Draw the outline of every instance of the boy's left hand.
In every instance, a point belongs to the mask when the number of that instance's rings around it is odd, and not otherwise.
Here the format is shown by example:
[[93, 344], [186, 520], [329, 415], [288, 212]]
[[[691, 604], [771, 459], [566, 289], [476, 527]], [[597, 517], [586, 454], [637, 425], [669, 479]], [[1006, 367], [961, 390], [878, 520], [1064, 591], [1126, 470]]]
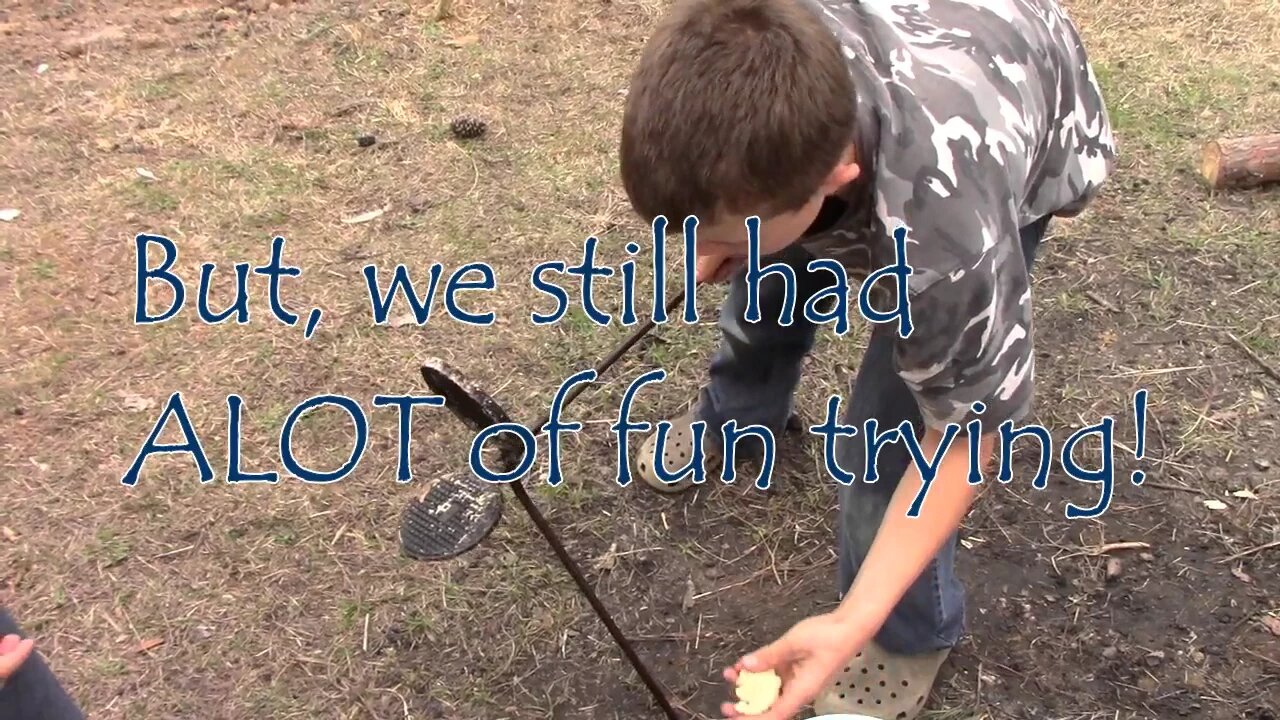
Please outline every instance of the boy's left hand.
[[[724, 671], [724, 678], [731, 683], [736, 683], [738, 672], [744, 670], [759, 672], [772, 669], [782, 678], [781, 694], [769, 711], [762, 715], [750, 716], [750, 720], [788, 720], [818, 696], [873, 634], [846, 619], [831, 612], [803, 619], [773, 643], [743, 657], [734, 666]], [[724, 703], [721, 709], [726, 717], [748, 719], [734, 709], [733, 703]]]
[[11, 634], [0, 637], [0, 685], [15, 673], [31, 654], [34, 644], [34, 640], [30, 638], [24, 639], [15, 634]]

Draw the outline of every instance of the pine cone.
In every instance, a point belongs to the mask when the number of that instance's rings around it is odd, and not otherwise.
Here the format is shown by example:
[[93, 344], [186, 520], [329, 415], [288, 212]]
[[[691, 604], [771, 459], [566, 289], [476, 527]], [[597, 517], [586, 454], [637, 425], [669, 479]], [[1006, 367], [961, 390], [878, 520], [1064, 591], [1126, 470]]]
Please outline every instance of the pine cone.
[[481, 119], [469, 116], [462, 116], [453, 120], [451, 124], [451, 130], [456, 137], [464, 139], [471, 139], [481, 137], [487, 131], [487, 124]]

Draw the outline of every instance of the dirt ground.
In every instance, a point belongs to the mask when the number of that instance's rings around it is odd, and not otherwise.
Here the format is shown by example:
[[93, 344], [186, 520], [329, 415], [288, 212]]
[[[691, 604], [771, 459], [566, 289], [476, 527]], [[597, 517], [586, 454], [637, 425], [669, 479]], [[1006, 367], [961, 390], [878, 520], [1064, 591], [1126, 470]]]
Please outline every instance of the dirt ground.
[[[0, 592], [92, 718], [261, 718], [658, 718], [637, 678], [526, 516], [509, 497], [503, 523], [482, 547], [449, 564], [421, 564], [398, 555], [398, 515], [425, 480], [464, 468], [472, 433], [441, 408], [415, 411], [411, 483], [396, 482], [396, 411], [372, 406], [374, 394], [427, 393], [416, 368], [426, 355], [445, 357], [527, 422], [546, 408], [561, 380], [596, 363], [630, 328], [596, 328], [581, 311], [552, 327], [534, 327], [527, 314], [552, 307], [524, 279], [539, 261], [578, 259], [589, 234], [602, 238], [602, 261], [618, 266], [626, 241], [647, 239], [616, 182], [616, 136], [629, 68], [664, 3], [645, 0], [461, 0], [442, 21], [434, 3], [325, 1], [221, 3], [11, 0], [0, 9], [0, 206], [22, 213], [0, 225], [0, 437]], [[1280, 711], [1280, 388], [1262, 366], [1280, 367], [1280, 196], [1275, 189], [1210, 194], [1196, 178], [1199, 146], [1218, 136], [1274, 131], [1280, 110], [1280, 5], [1274, 0], [1070, 1], [1104, 85], [1123, 156], [1113, 182], [1091, 213], [1053, 228], [1035, 280], [1039, 384], [1035, 419], [1061, 440], [1108, 414], [1117, 418], [1117, 478], [1143, 468], [1147, 483], [1116, 482], [1110, 510], [1095, 520], [1067, 520], [1066, 503], [1095, 504], [1100, 489], [1064, 476], [1056, 462], [1048, 489], [1033, 489], [1034, 452], [1020, 451], [1009, 485], [992, 484], [964, 524], [962, 566], [969, 584], [969, 633], [928, 704], [933, 718], [1181, 718], [1275, 720]], [[655, 422], [683, 408], [714, 350], [717, 288], [699, 293], [700, 324], [663, 326], [569, 409], [586, 430], [564, 441], [564, 485], [548, 488], [540, 465], [531, 490], [624, 630], [688, 712], [711, 718], [726, 695], [719, 668], [834, 600], [834, 482], [822, 474], [819, 438], [793, 435], [780, 455], [774, 492], [713, 485], [673, 500], [613, 483], [610, 423], [628, 383], [657, 366], [671, 378], [638, 394], [634, 417]], [[294, 405], [323, 392], [355, 398], [369, 416], [369, 448], [355, 472], [336, 484], [226, 484], [228, 394], [243, 398], [242, 468], [282, 471], [277, 435]], [[482, 259], [498, 270], [498, 291], [463, 296], [464, 307], [497, 309], [494, 327], [471, 327], [437, 315], [422, 327], [407, 321], [402, 300], [385, 326], [374, 325], [361, 268], [406, 266], [417, 277]], [[216, 262], [212, 307], [231, 302], [233, 263], [265, 264], [275, 235], [302, 276], [282, 281], [284, 305], [302, 316], [317, 306], [324, 315], [312, 338], [270, 317], [266, 278], [251, 276], [251, 322], [206, 326], [194, 318], [200, 264]], [[135, 233], [165, 234], [177, 244], [187, 304], [171, 322], [135, 326]], [[203, 485], [189, 456], [151, 458], [133, 488], [120, 482], [171, 394], [180, 391], [217, 479]], [[813, 420], [858, 364], [864, 328], [841, 338], [824, 331], [801, 388], [800, 409]], [[352, 423], [331, 407], [306, 416], [294, 433], [296, 457], [312, 468], [338, 468], [352, 447]], [[1135, 461], [1132, 396], [1150, 391], [1146, 457]], [[448, 123], [464, 113], [487, 121], [484, 138], [455, 140]], [[167, 293], [152, 286], [152, 310], [167, 306]], [[598, 295], [618, 309], [617, 284]], [[641, 298], [652, 285], [641, 263]]]

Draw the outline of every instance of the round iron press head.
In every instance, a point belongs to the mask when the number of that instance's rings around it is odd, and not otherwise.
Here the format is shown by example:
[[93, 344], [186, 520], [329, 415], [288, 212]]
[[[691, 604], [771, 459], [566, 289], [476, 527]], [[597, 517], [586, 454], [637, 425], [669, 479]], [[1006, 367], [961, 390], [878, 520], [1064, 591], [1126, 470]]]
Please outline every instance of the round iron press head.
[[434, 393], [444, 398], [446, 406], [476, 430], [481, 430], [496, 424], [506, 423], [511, 421], [504, 409], [488, 395], [465, 380], [460, 373], [437, 358], [430, 358], [423, 363], [421, 370], [424, 380]]
[[468, 472], [439, 479], [431, 483], [426, 491], [407, 506], [402, 516], [400, 536], [402, 550], [409, 558], [426, 561], [440, 561], [453, 558], [475, 547], [487, 537], [500, 520], [502, 507], [502, 496], [497, 488]]
[[[502, 497], [499, 489], [468, 472], [462, 472], [441, 478], [429, 485], [426, 491], [406, 507], [402, 517], [400, 534], [402, 551], [410, 558], [427, 561], [439, 561], [453, 558], [475, 547], [489, 535], [501, 517]], [[504, 410], [491, 398], [464, 379], [461, 374], [438, 358], [429, 358], [421, 367], [423, 378], [434, 393], [444, 398], [447, 407], [475, 430], [510, 421]]]

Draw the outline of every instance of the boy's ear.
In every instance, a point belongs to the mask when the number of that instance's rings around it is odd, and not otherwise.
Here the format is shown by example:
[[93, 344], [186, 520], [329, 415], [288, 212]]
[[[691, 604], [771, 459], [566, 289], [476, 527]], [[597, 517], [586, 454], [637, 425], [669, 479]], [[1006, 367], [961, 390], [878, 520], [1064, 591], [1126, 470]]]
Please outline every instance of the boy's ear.
[[860, 175], [861, 169], [857, 162], [851, 145], [843, 154], [840, 160], [829, 174], [824, 184], [823, 191], [824, 195], [832, 194], [852, 182]]

